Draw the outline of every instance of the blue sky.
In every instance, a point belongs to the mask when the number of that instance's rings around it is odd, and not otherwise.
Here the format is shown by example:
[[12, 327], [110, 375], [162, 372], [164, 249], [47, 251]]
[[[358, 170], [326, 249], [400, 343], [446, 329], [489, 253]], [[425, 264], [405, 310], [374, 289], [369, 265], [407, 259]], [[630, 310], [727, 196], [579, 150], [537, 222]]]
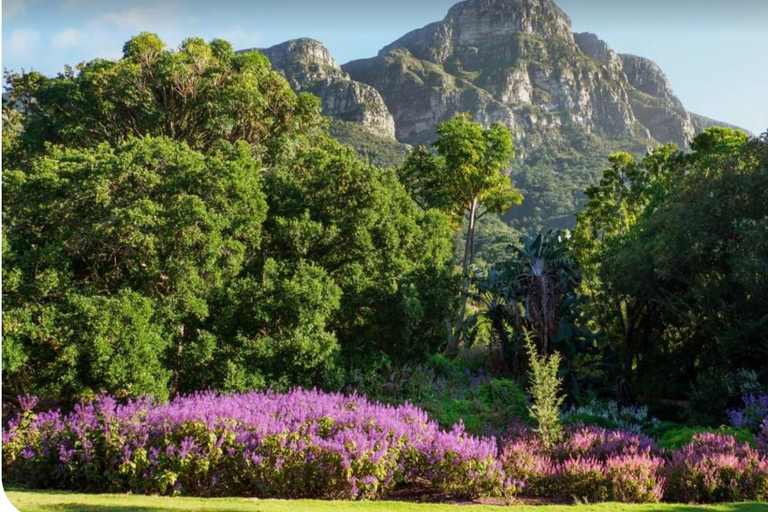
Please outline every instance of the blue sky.
[[[277, 0], [138, 0], [130, 1], [98, 0], [4, 0], [2, 8], [2, 66], [14, 70], [33, 68], [52, 75], [64, 66], [97, 57], [118, 58], [124, 41], [143, 29], [157, 33], [173, 47], [188, 35], [229, 39], [237, 48], [270, 46], [291, 38], [307, 36], [322, 40], [340, 63], [377, 54], [378, 49], [411, 30], [442, 18], [455, 0]], [[618, 52], [638, 54], [655, 60], [666, 73], [679, 97], [689, 110], [761, 133], [768, 129], [768, 56], [768, 0], [555, 0], [574, 22], [574, 30], [595, 32]]]

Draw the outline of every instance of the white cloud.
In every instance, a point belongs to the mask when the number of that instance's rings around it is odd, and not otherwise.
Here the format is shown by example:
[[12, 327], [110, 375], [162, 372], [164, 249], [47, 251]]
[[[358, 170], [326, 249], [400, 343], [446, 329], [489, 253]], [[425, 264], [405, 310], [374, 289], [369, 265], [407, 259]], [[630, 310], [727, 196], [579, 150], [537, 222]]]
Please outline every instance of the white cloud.
[[217, 31], [210, 30], [213, 37], [225, 40], [231, 43], [236, 50], [246, 48], [250, 48], [258, 46], [258, 38], [254, 31], [246, 30], [240, 27], [232, 27]]
[[18, 14], [22, 13], [26, 10], [26, 6], [27, 0], [3, 0], [2, 5], [2, 15], [5, 20], [9, 20], [10, 19]]
[[158, 17], [158, 9], [143, 7], [134, 7], [125, 11], [119, 12], [111, 12], [105, 13], [102, 17], [103, 21], [114, 24], [120, 27], [132, 30], [145, 30], [147, 26], [156, 22]]
[[51, 42], [54, 47], [64, 49], [76, 48], [86, 46], [87, 48], [88, 39], [88, 35], [83, 31], [68, 27], [56, 33]]
[[183, 6], [176, 2], [164, 1], [151, 6], [135, 6], [120, 12], [115, 11], [104, 13], [101, 17], [102, 22], [114, 25], [122, 29], [137, 33], [141, 31], [155, 32], [162, 35], [176, 35], [178, 31], [177, 21], [181, 19], [180, 14]]
[[14, 29], [9, 36], [3, 43], [3, 51], [4, 57], [23, 58], [31, 55], [40, 42], [41, 34], [38, 30], [22, 29]]

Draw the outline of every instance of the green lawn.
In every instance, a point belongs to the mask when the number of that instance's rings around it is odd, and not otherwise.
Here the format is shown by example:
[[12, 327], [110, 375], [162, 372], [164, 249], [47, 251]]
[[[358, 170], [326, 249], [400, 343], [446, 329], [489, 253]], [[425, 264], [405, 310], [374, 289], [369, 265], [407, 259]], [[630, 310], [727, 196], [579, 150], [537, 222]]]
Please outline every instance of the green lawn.
[[490, 512], [498, 510], [513, 510], [519, 512], [615, 512], [768, 512], [768, 504], [748, 503], [708, 506], [672, 505], [668, 504], [646, 505], [606, 504], [570, 506], [529, 506], [515, 505], [506, 507], [475, 505], [420, 504], [400, 502], [343, 502], [263, 500], [236, 498], [224, 499], [175, 498], [129, 495], [95, 495], [48, 491], [23, 491], [15, 490], [6, 492], [9, 499], [21, 512], [43, 512], [56, 511], [79, 512], [148, 512], [152, 511], [261, 512], [340, 512], [349, 511], [372, 512], [382, 511], [411, 512]]

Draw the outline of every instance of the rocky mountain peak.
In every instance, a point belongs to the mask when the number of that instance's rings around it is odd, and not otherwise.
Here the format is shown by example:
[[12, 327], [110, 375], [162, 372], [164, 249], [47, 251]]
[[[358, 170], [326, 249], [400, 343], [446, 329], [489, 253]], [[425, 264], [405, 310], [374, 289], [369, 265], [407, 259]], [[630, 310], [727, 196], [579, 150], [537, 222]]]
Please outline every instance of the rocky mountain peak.
[[628, 78], [631, 85], [636, 89], [646, 94], [656, 97], [663, 98], [671, 103], [677, 104], [682, 108], [682, 104], [675, 95], [669, 82], [665, 74], [657, 64], [649, 59], [633, 55], [621, 54], [620, 57], [623, 62], [623, 69]]
[[487, 44], [516, 33], [534, 35], [545, 38], [558, 38], [572, 40], [571, 22], [567, 15], [550, 0], [466, 0], [455, 5], [449, 11], [444, 21], [452, 24], [457, 35], [456, 40], [458, 44], [474, 46]]
[[340, 66], [332, 56], [330, 52], [323, 43], [311, 38], [300, 38], [287, 41], [264, 50], [260, 50], [268, 57], [274, 66], [279, 67], [285, 67], [289, 64], [301, 63], [314, 64], [334, 69], [341, 70]]
[[319, 41], [309, 38], [293, 39], [266, 49], [256, 49], [268, 57], [274, 69], [282, 71], [295, 90], [305, 89], [320, 80], [335, 80], [347, 78], [337, 61], [333, 58], [329, 50]]
[[488, 53], [493, 53], [495, 58], [502, 54], [508, 57], [516, 54], [521, 37], [530, 36], [573, 43], [570, 20], [551, 0], [466, 0], [453, 6], [443, 20], [413, 31], [385, 47], [379, 53], [380, 57], [398, 48], [406, 48], [417, 58], [442, 64], [459, 54], [466, 62], [475, 52], [479, 58], [488, 58]]
[[622, 60], [611, 48], [606, 42], [600, 39], [596, 34], [586, 32], [574, 34], [575, 41], [581, 51], [586, 55], [607, 68], [613, 72], [621, 72], [622, 64]]
[[394, 121], [378, 91], [368, 85], [354, 81], [341, 68], [328, 49], [319, 41], [309, 38], [293, 39], [266, 49], [259, 49], [270, 61], [274, 69], [283, 73], [293, 89], [299, 92], [309, 92], [321, 98], [323, 114], [348, 122], [359, 123], [373, 134], [388, 138], [394, 138], [395, 132]]

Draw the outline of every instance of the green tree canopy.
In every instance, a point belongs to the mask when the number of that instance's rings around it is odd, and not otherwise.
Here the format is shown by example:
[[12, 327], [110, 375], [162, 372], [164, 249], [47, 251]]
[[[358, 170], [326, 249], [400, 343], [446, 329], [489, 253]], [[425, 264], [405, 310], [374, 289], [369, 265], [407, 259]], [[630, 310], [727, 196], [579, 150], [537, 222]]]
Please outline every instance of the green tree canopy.
[[455, 295], [452, 261], [451, 233], [446, 216], [438, 211], [421, 211], [413, 203], [393, 171], [380, 169], [356, 160], [352, 151], [329, 139], [325, 145], [297, 152], [296, 159], [266, 175], [266, 188], [271, 215], [266, 224], [267, 249], [293, 261], [304, 259], [315, 262], [327, 271], [343, 292], [339, 310], [331, 322], [347, 354], [356, 358], [381, 354], [400, 361], [423, 358], [432, 353], [445, 338], [444, 319], [452, 309]]
[[257, 52], [236, 55], [227, 42], [187, 39], [178, 50], [168, 50], [156, 36], [143, 33], [126, 43], [121, 60], [92, 60], [51, 79], [37, 73], [9, 74], [11, 134], [4, 138], [3, 203], [5, 382], [8, 390], [66, 398], [103, 391], [127, 395], [150, 393], [160, 396], [206, 388], [240, 390], [267, 387], [337, 385], [342, 358], [385, 357], [402, 360], [423, 357], [445, 339], [443, 320], [452, 310], [455, 296], [451, 262], [451, 233], [445, 213], [418, 210], [393, 171], [369, 166], [327, 135], [316, 98], [294, 94], [283, 77], [271, 71], [269, 61]]
[[[55, 382], [44, 382], [42, 375], [57, 372], [37, 365], [71, 365], [66, 369], [78, 375], [54, 375], [50, 378], [80, 379], [82, 385], [100, 382], [112, 391], [128, 391], [120, 383], [126, 378], [99, 379], [88, 373], [97, 369], [82, 341], [98, 343], [89, 337], [103, 337], [95, 349], [109, 354], [107, 333], [114, 333], [113, 343], [127, 351], [133, 342], [152, 355], [132, 372], [157, 372], [137, 377], [135, 392], [151, 392], [168, 382], [167, 372], [159, 363], [166, 355], [172, 339], [180, 351], [209, 315], [209, 300], [256, 255], [267, 208], [257, 171], [259, 163], [251, 158], [246, 145], [220, 147], [206, 156], [192, 150], [186, 144], [162, 138], [132, 139], [113, 148], [106, 144], [84, 149], [55, 147], [25, 170], [3, 171], [3, 215], [6, 251], [4, 262], [4, 330], [9, 344], [8, 357], [31, 364], [10, 366], [4, 374], [7, 382], [21, 382], [36, 375], [39, 384], [55, 389]], [[136, 365], [125, 354], [108, 365]], [[137, 332], [136, 322], [149, 332]]]
[[[679, 180], [652, 210], [647, 210], [633, 229], [606, 253], [600, 273], [613, 295], [653, 305], [654, 315], [645, 319], [649, 337], [643, 340], [641, 352], [635, 355], [636, 387], [645, 395], [678, 399], [688, 397], [692, 391], [676, 383], [720, 379], [724, 390], [731, 375], [745, 371], [755, 371], [762, 382], [768, 382], [764, 361], [768, 360], [765, 330], [768, 325], [768, 311], [765, 306], [768, 295], [768, 167], [766, 139], [749, 142], [743, 134], [724, 129], [709, 130], [694, 141], [692, 154], [686, 155]], [[698, 420], [716, 423], [725, 420], [724, 411], [737, 404], [726, 402], [739, 396], [740, 390], [736, 387], [726, 394], [710, 389], [706, 401], [692, 405]]]
[[66, 70], [53, 79], [36, 72], [7, 74], [6, 79], [10, 86], [10, 102], [22, 105], [27, 117], [20, 143], [26, 152], [40, 152], [46, 143], [70, 146], [91, 146], [104, 142], [116, 145], [132, 137], [163, 136], [187, 143], [192, 149], [207, 150], [220, 140], [249, 142], [268, 166], [279, 152], [290, 150], [292, 141], [322, 124], [318, 109], [318, 99], [310, 95], [295, 95], [282, 75], [272, 71], [268, 59], [258, 52], [236, 54], [229, 43], [214, 39], [210, 44], [199, 38], [187, 38], [177, 51], [169, 50], [156, 34], [142, 33], [124, 44], [122, 59], [115, 61], [96, 59]]
[[[605, 333], [608, 351], [617, 357], [621, 387], [618, 391], [635, 398], [677, 400], [688, 398], [694, 390], [683, 384], [718, 375], [724, 383], [727, 376], [743, 370], [764, 371], [754, 365], [766, 351], [762, 330], [768, 318], [759, 305], [765, 298], [763, 225], [766, 217], [764, 190], [766, 163], [765, 139], [750, 141], [746, 134], [725, 128], [711, 128], [695, 138], [689, 153], [678, 152], [672, 147], [661, 147], [639, 162], [618, 154], [599, 185], [588, 191], [589, 202], [577, 221], [576, 248], [584, 275], [584, 290], [591, 296], [595, 323]], [[729, 404], [721, 403], [716, 406], [721, 414]], [[711, 392], [710, 403], [718, 401]]]

